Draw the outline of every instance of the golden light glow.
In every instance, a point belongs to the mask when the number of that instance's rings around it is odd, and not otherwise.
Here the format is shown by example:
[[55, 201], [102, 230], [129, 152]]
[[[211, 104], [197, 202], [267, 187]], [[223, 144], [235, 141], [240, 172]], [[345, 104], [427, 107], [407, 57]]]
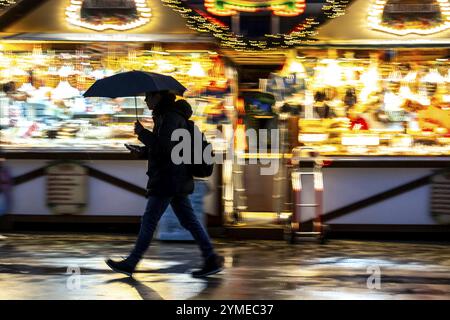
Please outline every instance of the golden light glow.
[[75, 0], [71, 0], [71, 5], [66, 8], [66, 21], [71, 24], [76, 26], [93, 30], [98, 31], [104, 31], [109, 29], [119, 31], [123, 31], [136, 28], [146, 24], [150, 21], [151, 13], [151, 9], [147, 5], [146, 0], [134, 0], [138, 14], [138, 18], [131, 22], [123, 24], [106, 23], [102, 24], [96, 24], [87, 22], [81, 20], [81, 11], [82, 1]]
[[294, 54], [294, 55], [291, 54], [286, 60], [286, 61], [282, 69], [281, 74], [284, 76], [289, 76], [293, 74], [294, 74], [298, 77], [302, 77], [306, 76], [306, 70], [301, 59]]
[[292, 73], [304, 75], [306, 73], [305, 69], [303, 65], [300, 61], [294, 61], [290, 64], [289, 68], [289, 72]]
[[344, 134], [341, 141], [342, 145], [351, 146], [378, 146], [380, 143], [380, 139], [378, 134]]
[[294, 191], [299, 191], [302, 189], [301, 176], [300, 172], [294, 171], [291, 173], [292, 187]]
[[443, 83], [445, 82], [445, 78], [439, 73], [437, 69], [430, 69], [428, 73], [421, 79], [421, 82], [430, 83]]
[[323, 175], [320, 171], [316, 171], [315, 173], [314, 171], [314, 187], [315, 191], [323, 191], [324, 187], [323, 182]]
[[437, 26], [429, 28], [407, 28], [401, 29], [388, 26], [383, 24], [383, 14], [385, 7], [387, 3], [387, 0], [374, 0], [372, 4], [369, 6], [368, 17], [368, 24], [372, 29], [403, 36], [405, 35], [412, 34], [426, 35], [441, 32], [450, 28], [450, 4], [448, 0], [437, 0], [444, 22]]
[[402, 75], [401, 73], [398, 69], [394, 69], [393, 71], [389, 73], [388, 77], [386, 79], [387, 81], [394, 82], [400, 82], [402, 79]]
[[187, 73], [189, 76], [194, 77], [205, 77], [206, 75], [205, 71], [199, 62], [193, 61], [191, 65], [191, 67]]
[[359, 98], [360, 98], [362, 102], [367, 102], [368, 99], [371, 93], [376, 92], [380, 89], [380, 82], [379, 84], [380, 76], [378, 70], [378, 64], [375, 62], [371, 62], [370, 66], [369, 67], [366, 72], [364, 72], [361, 76], [361, 81], [363, 85]]
[[316, 76], [315, 83], [316, 87], [321, 87], [325, 86], [338, 87], [342, 85], [342, 68], [337, 60], [333, 59], [324, 59], [320, 61], [320, 63], [315, 69], [315, 78]]
[[299, 142], [310, 143], [314, 143], [326, 141], [328, 138], [328, 134], [314, 133], [301, 133], [300, 135], [299, 133], [298, 140]]
[[305, 0], [266, 0], [248, 1], [244, 0], [236, 1], [230, 1], [224, 0], [219, 4], [217, 0], [205, 0], [205, 8], [211, 13], [218, 16], [228, 16], [237, 14], [239, 12], [249, 12], [272, 11], [274, 15], [283, 16], [297, 16], [303, 13], [306, 7]]

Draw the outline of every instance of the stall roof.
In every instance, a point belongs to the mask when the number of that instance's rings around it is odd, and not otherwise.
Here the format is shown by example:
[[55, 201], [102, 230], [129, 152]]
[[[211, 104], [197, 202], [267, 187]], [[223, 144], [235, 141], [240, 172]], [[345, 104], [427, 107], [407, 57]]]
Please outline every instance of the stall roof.
[[6, 1], [0, 3], [0, 30], [1, 30], [20, 16], [32, 10], [33, 8], [46, 0], [39, 1], [25, 0], [16, 0], [12, 2], [4, 2]]
[[0, 34], [0, 40], [8, 41], [53, 42], [122, 42], [141, 42], [182, 43], [210, 43], [214, 40], [210, 37], [196, 34], [134, 34], [128, 33], [124, 34], [116, 33], [41, 33], [31, 33], [7, 34]]
[[429, 35], [422, 35], [412, 34], [401, 36], [371, 29], [367, 22], [369, 7], [373, 4], [373, 0], [356, 0], [348, 6], [345, 15], [334, 19], [325, 24], [318, 29], [318, 34], [316, 38], [319, 40], [318, 44], [322, 43], [340, 45], [356, 45], [360, 44], [369, 46], [384, 45], [390, 46], [395, 45], [409, 45], [413, 46], [450, 44], [450, 30], [445, 31]]
[[[153, 41], [166, 42], [214, 42], [213, 36], [202, 34], [188, 28], [185, 20], [171, 9], [162, 5], [161, 1], [147, 1], [153, 13], [151, 20], [148, 24], [132, 30], [120, 32], [109, 31], [97, 32], [70, 25], [65, 20], [65, 9], [69, 4], [71, 0], [16, 0], [14, 5], [0, 8], [0, 38], [7, 40], [52, 41], [138, 41], [149, 42]], [[395, 46], [410, 47], [432, 47], [436, 46], [443, 47], [450, 46], [450, 30], [430, 35], [420, 35], [412, 34], [404, 36], [395, 35], [371, 29], [367, 24], [368, 9], [374, 0], [354, 0], [347, 8], [345, 15], [329, 21], [319, 28], [317, 36], [318, 41], [311, 45], [304, 46], [321, 47], [333, 46], [342, 47], [391, 47]], [[277, 60], [282, 58], [271, 55], [268, 60]], [[322, 4], [324, 0], [312, 0], [316, 4]], [[258, 63], [268, 62], [260, 60]]]
[[[150, 22], [140, 27], [131, 30], [118, 32], [116, 31], [106, 31], [98, 32], [71, 25], [65, 19], [65, 9], [70, 4], [70, 0], [19, 0], [16, 5], [4, 9], [0, 14], [0, 34], [3, 35], [3, 39], [16, 40], [32, 40], [41, 41], [59, 40], [63, 41], [67, 40], [74, 41], [124, 41], [128, 35], [134, 41], [177, 41], [186, 39], [191, 40], [195, 39], [204, 41], [208, 38], [212, 41], [211, 37], [200, 36], [196, 31], [189, 29], [186, 25], [185, 19], [180, 16], [171, 9], [162, 5], [161, 1], [148, 1], [152, 16]], [[111, 40], [115, 38], [119, 40]]]

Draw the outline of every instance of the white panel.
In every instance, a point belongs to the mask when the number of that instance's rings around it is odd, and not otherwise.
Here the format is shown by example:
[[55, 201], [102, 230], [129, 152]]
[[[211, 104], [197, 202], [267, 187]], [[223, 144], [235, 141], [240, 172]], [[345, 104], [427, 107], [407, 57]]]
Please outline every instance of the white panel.
[[11, 173], [12, 177], [16, 177], [21, 175], [48, 165], [49, 161], [50, 160], [7, 160], [6, 159], [5, 164], [7, 166]]
[[429, 204], [430, 186], [425, 186], [398, 196], [359, 210], [342, 217], [329, 221], [330, 224], [408, 224], [425, 225], [436, 224], [429, 211]]
[[128, 160], [130, 161], [114, 160], [109, 160], [107, 161], [101, 160], [97, 161], [85, 161], [84, 164], [105, 173], [138, 186], [145, 189], [147, 182], [147, 161], [144, 160], [140, 161]]
[[431, 173], [431, 169], [411, 168], [330, 168], [324, 170], [324, 192], [325, 212], [329, 212], [388, 190], [402, 185], [427, 175]]
[[[146, 201], [145, 197], [130, 192], [95, 178], [89, 177], [88, 184], [88, 205], [82, 215], [109, 215], [140, 216], [144, 212]], [[46, 177], [44, 176], [17, 186], [13, 188], [13, 208], [10, 214], [44, 215], [51, 214], [46, 205]], [[134, 161], [105, 160], [93, 161], [83, 161], [83, 163], [93, 168], [143, 188], [145, 188], [147, 181], [147, 161]], [[51, 162], [48, 160], [10, 160], [8, 163], [12, 176], [15, 177], [44, 166]], [[216, 214], [216, 195], [214, 195], [215, 185], [211, 185], [212, 190], [205, 200], [205, 206], [208, 213]], [[218, 179], [213, 175], [212, 179]]]
[[95, 178], [89, 178], [89, 186], [88, 207], [84, 215], [121, 215], [140, 216], [144, 211], [146, 203], [146, 198], [142, 196], [132, 193]]
[[23, 184], [14, 187], [12, 192], [13, 196], [13, 200], [11, 214], [43, 215], [51, 214], [46, 205], [46, 177], [40, 177], [38, 178]]

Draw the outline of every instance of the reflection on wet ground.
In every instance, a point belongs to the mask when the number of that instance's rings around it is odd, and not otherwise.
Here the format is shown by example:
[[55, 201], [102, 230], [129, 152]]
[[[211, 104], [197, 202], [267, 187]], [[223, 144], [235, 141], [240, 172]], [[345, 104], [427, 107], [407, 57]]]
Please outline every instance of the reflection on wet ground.
[[202, 262], [196, 244], [188, 243], [154, 242], [133, 279], [111, 272], [103, 262], [107, 256], [119, 257], [126, 254], [133, 244], [134, 236], [106, 235], [16, 234], [6, 234], [0, 241], [0, 299], [450, 299], [450, 243], [425, 243], [333, 240], [324, 246], [313, 242], [290, 245], [281, 241], [241, 241], [215, 240], [217, 251], [225, 257], [226, 268], [222, 273], [206, 279], [195, 279], [190, 276], [190, 271]]

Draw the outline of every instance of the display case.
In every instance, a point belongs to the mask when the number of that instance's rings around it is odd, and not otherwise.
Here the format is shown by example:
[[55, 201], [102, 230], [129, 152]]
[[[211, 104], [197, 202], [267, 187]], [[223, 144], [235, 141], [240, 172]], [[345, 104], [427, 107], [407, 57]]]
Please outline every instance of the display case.
[[[282, 68], [259, 82], [259, 89], [254, 89], [251, 95], [259, 95], [260, 99], [247, 99], [243, 93], [239, 111], [244, 129], [253, 128], [278, 129], [280, 140], [278, 146], [261, 151], [249, 145], [250, 139], [243, 134], [241, 164], [230, 164], [228, 174], [223, 176], [227, 193], [225, 204], [226, 224], [230, 234], [240, 238], [247, 237], [283, 238], [283, 228], [294, 210], [292, 170], [313, 168], [317, 160], [327, 164], [321, 172], [323, 176], [323, 220], [333, 231], [356, 232], [384, 232], [389, 229], [398, 232], [448, 232], [448, 215], [447, 204], [436, 201], [436, 190], [445, 190], [450, 166], [450, 105], [449, 52], [448, 45], [432, 48], [395, 45], [387, 46], [375, 43], [369, 46], [359, 45], [310, 45], [292, 50]], [[312, 204], [316, 202], [312, 178], [303, 182], [302, 202]], [[314, 224], [314, 208], [302, 208], [301, 223], [309, 231]], [[276, 119], [276, 126], [267, 126], [267, 121], [259, 121], [261, 115]], [[270, 94], [275, 101], [270, 102], [270, 114], [261, 102], [264, 96], [270, 101]], [[261, 174], [266, 167], [276, 168], [271, 176]]]
[[194, 113], [193, 118], [202, 130], [211, 133], [223, 122], [228, 121], [223, 111], [225, 98], [230, 95], [230, 77], [226, 76], [227, 69], [220, 56], [215, 52], [203, 50], [197, 51], [167, 51], [160, 48], [145, 49], [135, 45], [105, 45], [102, 52], [94, 51], [94, 45], [86, 45], [56, 50], [47, 44], [45, 48], [37, 44], [25, 46], [3, 43], [0, 52], [0, 82], [2, 86], [0, 96], [1, 145], [3, 152], [44, 150], [51, 151], [71, 151], [126, 152], [123, 143], [138, 143], [133, 132], [133, 124], [137, 117], [146, 127], [152, 129], [151, 111], [146, 107], [143, 96], [111, 99], [107, 98], [83, 98], [82, 93], [98, 79], [123, 71], [138, 70], [157, 72], [173, 76], [188, 89], [184, 97], [192, 106]]
[[297, 140], [293, 146], [311, 146], [322, 154], [340, 156], [350, 155], [379, 156], [397, 155], [406, 156], [450, 156], [450, 107], [449, 48], [426, 49], [422, 48], [410, 49], [377, 49], [351, 49], [303, 50], [292, 55], [280, 72], [272, 75], [268, 80], [267, 91], [273, 93], [277, 100], [278, 111], [296, 119], [298, 125]]

